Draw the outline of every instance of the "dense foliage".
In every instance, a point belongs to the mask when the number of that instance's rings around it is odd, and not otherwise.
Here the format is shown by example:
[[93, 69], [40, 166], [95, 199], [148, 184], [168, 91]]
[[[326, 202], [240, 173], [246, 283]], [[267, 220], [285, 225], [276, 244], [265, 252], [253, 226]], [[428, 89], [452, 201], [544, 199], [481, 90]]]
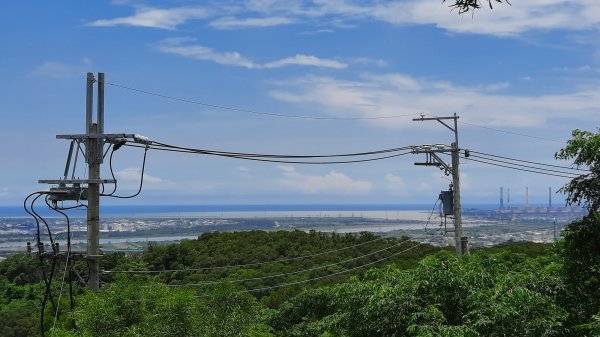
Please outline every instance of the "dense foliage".
[[572, 160], [575, 167], [579, 169], [583, 169], [582, 174], [572, 180], [562, 187], [561, 191], [567, 194], [567, 203], [586, 206], [591, 212], [600, 211], [600, 132], [595, 133], [577, 129], [572, 132], [572, 139], [568, 141], [567, 146], [556, 153], [555, 158], [563, 160]]
[[[571, 265], [564, 255], [568, 244], [564, 242], [556, 246], [530, 243], [511, 243], [487, 249], [479, 249], [460, 259], [448, 251], [399, 239], [379, 239], [371, 234], [335, 235], [313, 232], [253, 232], [207, 233], [194, 240], [166, 246], [153, 246], [147, 253], [139, 255], [109, 254], [103, 263], [106, 270], [147, 270], [220, 267], [230, 264], [248, 264], [287, 259], [281, 263], [250, 265], [244, 268], [220, 268], [187, 272], [149, 274], [129, 273], [112, 273], [105, 275], [106, 284], [100, 293], [85, 292], [77, 296], [74, 310], [68, 311], [68, 302], [63, 295], [60, 319], [54, 324], [52, 306], [48, 306], [45, 326], [49, 336], [248, 336], [260, 337], [301, 336], [597, 336], [600, 329], [600, 309], [598, 305], [596, 268], [577, 270], [582, 264]], [[24, 254], [12, 256], [0, 264], [0, 336], [39, 336], [39, 308], [43, 291], [36, 259]], [[337, 274], [334, 281], [321, 280], [252, 293], [243, 290], [304, 280], [321, 274], [319, 269], [278, 278], [274, 282], [269, 278], [237, 283], [221, 282], [199, 287], [167, 287], [198, 280], [235, 279], [286, 273], [295, 268], [309, 269], [355, 258], [391, 246], [395, 249], [351, 261], [338, 267], [350, 268], [408, 248], [412, 249], [366, 269], [357, 269], [347, 274]], [[595, 254], [579, 254], [584, 266], [598, 265]], [[293, 259], [303, 255], [311, 258]], [[581, 221], [599, 221], [595, 218]]]

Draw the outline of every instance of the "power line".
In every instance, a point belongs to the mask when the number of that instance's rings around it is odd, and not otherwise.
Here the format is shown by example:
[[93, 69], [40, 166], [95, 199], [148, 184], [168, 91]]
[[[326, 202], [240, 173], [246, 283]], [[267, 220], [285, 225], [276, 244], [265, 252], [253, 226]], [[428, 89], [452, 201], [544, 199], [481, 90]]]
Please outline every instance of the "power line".
[[[321, 158], [325, 157], [329, 158], [336, 157], [359, 156], [364, 156], [367, 154], [347, 154], [320, 156], [301, 156], [279, 155], [244, 154], [231, 154], [224, 152], [205, 150], [187, 149], [174, 147], [154, 146], [155, 145], [144, 146], [133, 144], [126, 144], [125, 146], [142, 148], [140, 147], [147, 147], [150, 149], [162, 151], [173, 152], [196, 154], [217, 156], [254, 161], [277, 163], [297, 164], [320, 165], [345, 164], [367, 162], [387, 159], [401, 156], [412, 153], [409, 151], [396, 154], [365, 159], [329, 161], [306, 161], [294, 160], [270, 159], [271, 158]], [[373, 153], [397, 152], [409, 149], [409, 147], [378, 151]]]
[[497, 163], [502, 163], [519, 167], [528, 168], [534, 169], [547, 172], [570, 175], [574, 175], [577, 173], [574, 173], [562, 171], [552, 169], [548, 169], [536, 166], [529, 165], [525, 164], [521, 164], [503, 160], [501, 159], [490, 159], [489, 157], [481, 156], [475, 154], [471, 154], [467, 159], [471, 159], [473, 157], [485, 160], [492, 160]]
[[343, 274], [348, 273], [352, 271], [370, 266], [389, 259], [409, 251], [418, 247], [426, 243], [424, 242], [420, 242], [415, 245], [410, 247], [406, 249], [383, 258], [361, 265], [334, 273], [312, 278], [293, 282], [285, 283], [277, 285], [258, 288], [250, 289], [245, 290], [245, 292], [256, 292], [274, 289], [306, 283], [323, 279]]
[[172, 145], [154, 141], [153, 140], [151, 145], [188, 151], [192, 152], [196, 152], [204, 154], [226, 155], [250, 157], [286, 158], [301, 158], [305, 159], [312, 158], [322, 158], [343, 157], [362, 156], [380, 154], [405, 150], [412, 149], [412, 146], [407, 146], [403, 147], [369, 151], [352, 153], [335, 154], [317, 155], [298, 155], [276, 154], [245, 153], [241, 152], [236, 152], [213, 150], [191, 148]]
[[545, 166], [559, 168], [577, 171], [582, 171], [589, 172], [589, 170], [582, 169], [565, 166], [556, 165], [543, 163], [531, 161], [519, 159], [497, 155], [480, 152], [468, 149], [471, 154], [475, 153], [486, 156], [498, 158], [527, 163], [533, 164], [541, 166]]
[[527, 172], [540, 174], [564, 178], [571, 179], [575, 178], [576, 176], [563, 175], [559, 174], [555, 174], [537, 170], [532, 170], [518, 167], [500, 164], [493, 162], [467, 157], [462, 156], [462, 158], [467, 159], [471, 161], [477, 162], [490, 165], [506, 168], [523, 171]]
[[485, 129], [498, 132], [503, 133], [524, 137], [541, 140], [555, 142], [561, 143], [565, 143], [567, 141], [553, 139], [542, 137], [529, 135], [527, 134], [509, 131], [480, 125], [475, 124], [466, 122], [462, 122], [463, 124]]
[[121, 271], [117, 270], [110, 271], [106, 271], [106, 273], [156, 273], [171, 272], [194, 271], [207, 271], [221, 269], [238, 268], [242, 268], [266, 265], [271, 264], [278, 263], [287, 262], [315, 257], [339, 252], [345, 250], [361, 246], [383, 240], [389, 239], [385, 237], [379, 237], [379, 238], [354, 245], [348, 246], [342, 248], [313, 254], [290, 258], [261, 262], [245, 264], [222, 266], [198, 268], [179, 269], [157, 270], [125, 270]]
[[[337, 262], [319, 266], [305, 269], [298, 270], [291, 272], [263, 276], [243, 279], [230, 280], [226, 280], [225, 282], [236, 283], [266, 279], [287, 276], [322, 269], [342, 264], [353, 261], [373, 255], [399, 246], [406, 242], [411, 240], [410, 238], [405, 240], [391, 246], [374, 251], [360, 256]], [[207, 281], [207, 282], [184, 284], [178, 284], [166, 285], [172, 287], [196, 286], [200, 286], [220, 283], [222, 281]]]
[[304, 115], [287, 114], [267, 112], [250, 109], [240, 108], [220, 105], [194, 100], [175, 97], [154, 92], [134, 88], [118, 84], [107, 82], [103, 83], [119, 88], [135, 92], [180, 102], [214, 108], [233, 111], [266, 116], [285, 118], [319, 120], [366, 120], [389, 119], [412, 116], [417, 115], [417, 113], [399, 115], [364, 117], [328, 117]]

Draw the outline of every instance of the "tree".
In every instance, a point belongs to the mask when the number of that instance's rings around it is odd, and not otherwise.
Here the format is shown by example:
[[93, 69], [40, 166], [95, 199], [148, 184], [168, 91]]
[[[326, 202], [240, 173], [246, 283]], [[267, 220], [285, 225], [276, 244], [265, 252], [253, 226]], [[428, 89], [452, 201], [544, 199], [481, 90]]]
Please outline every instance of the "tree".
[[567, 142], [567, 146], [555, 154], [556, 159], [565, 160], [573, 160], [573, 165], [578, 169], [587, 167], [589, 172], [578, 176], [562, 187], [559, 191], [567, 194], [567, 205], [581, 205], [586, 207], [590, 213], [596, 211], [600, 210], [600, 131], [597, 133], [575, 129], [572, 133], [572, 139]]
[[573, 179], [559, 190], [567, 194], [567, 205], [584, 205], [588, 210], [588, 215], [582, 219], [572, 222], [563, 229], [564, 243], [564, 250], [563, 254], [566, 282], [570, 290], [567, 302], [570, 307], [572, 325], [591, 322], [592, 315], [597, 314], [600, 309], [600, 154], [600, 134], [576, 129], [572, 133], [572, 139], [567, 142], [567, 146], [556, 153], [555, 158], [565, 160], [573, 160], [573, 165], [577, 168], [587, 168], [589, 171]]
[[[481, 0], [455, 0], [455, 4], [449, 6], [454, 9], [454, 8], [458, 9], [458, 13], [461, 14], [466, 13], [472, 10], [475, 10], [481, 8]], [[493, 9], [492, 2], [494, 1], [498, 3], [503, 3], [503, 0], [487, 0], [490, 9]], [[507, 4], [511, 5], [508, 0], [504, 0]], [[443, 0], [444, 3], [447, 0]]]

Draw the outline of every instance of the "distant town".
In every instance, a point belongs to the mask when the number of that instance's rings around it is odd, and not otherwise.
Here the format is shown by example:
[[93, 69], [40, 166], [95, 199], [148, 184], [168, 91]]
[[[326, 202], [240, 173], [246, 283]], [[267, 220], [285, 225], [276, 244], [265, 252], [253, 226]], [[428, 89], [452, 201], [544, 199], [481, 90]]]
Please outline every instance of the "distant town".
[[[452, 228], [452, 219], [440, 216], [437, 212], [417, 211], [388, 211], [384, 212], [360, 211], [327, 212], [315, 211], [284, 214], [280, 212], [261, 212], [231, 216], [226, 212], [219, 216], [186, 215], [170, 216], [116, 217], [104, 218], [101, 223], [101, 244], [104, 252], [119, 251], [142, 251], [150, 242], [167, 243], [196, 238], [199, 234], [209, 231], [273, 230], [314, 230], [327, 232], [344, 233], [366, 231], [395, 236], [409, 235], [417, 240], [427, 241], [437, 245], [448, 245], [453, 243]], [[502, 207], [495, 209], [463, 208], [463, 225], [471, 247], [489, 246], [509, 241], [551, 242], [560, 237], [560, 231], [564, 225], [585, 215], [585, 209], [577, 207], [506, 207], [501, 203]], [[27, 251], [27, 242], [34, 242], [38, 226], [33, 218], [0, 217], [0, 256]], [[85, 217], [71, 218], [70, 227], [72, 235], [73, 250], [85, 252], [86, 240], [86, 228]], [[49, 217], [44, 219], [51, 229], [53, 237], [62, 247], [66, 247], [67, 224], [64, 217]], [[50, 244], [45, 223], [40, 223], [40, 235], [44, 243]]]

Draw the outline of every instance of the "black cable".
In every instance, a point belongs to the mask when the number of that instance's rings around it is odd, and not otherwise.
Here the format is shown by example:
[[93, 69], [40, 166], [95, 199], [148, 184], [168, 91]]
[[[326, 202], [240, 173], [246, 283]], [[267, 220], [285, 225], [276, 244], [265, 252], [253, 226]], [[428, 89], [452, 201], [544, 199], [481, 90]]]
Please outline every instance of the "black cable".
[[[412, 152], [409, 152], [392, 155], [373, 158], [367, 159], [356, 160], [338, 161], [327, 161], [315, 162], [301, 161], [281, 160], [267, 159], [250, 156], [228, 155], [209, 152], [192, 151], [158, 147], [152, 146], [148, 146], [149, 149], [171, 152], [211, 155], [224, 157], [254, 161], [267, 162], [277, 163], [298, 164], [319, 165], [342, 164], [365, 162], [381, 160], [400, 156], [405, 155]], [[147, 146], [145, 146], [130, 144], [125, 146], [142, 148]]]
[[589, 172], [589, 170], [582, 169], [565, 166], [556, 165], [537, 162], [519, 159], [501, 156], [499, 155], [490, 154], [476, 151], [468, 149], [471, 154], [475, 153], [476, 154], [484, 155], [485, 156], [499, 158], [514, 161], [522, 162], [536, 165], [541, 166], [545, 166], [564, 169], [572, 170], [577, 171], [585, 171]]
[[69, 275], [68, 279], [69, 285], [70, 307], [72, 310], [74, 307], [74, 297], [73, 293], [71, 273], [72, 273], [71, 252], [71, 239], [70, 220], [69, 216], [56, 207], [53, 207], [48, 201], [46, 196], [46, 202], [50, 208], [57, 212], [65, 217], [67, 226], [67, 255], [66, 262], [67, 264], [66, 269], [68, 269]]
[[479, 159], [492, 161], [498, 163], [502, 163], [513, 166], [526, 168], [549, 172], [561, 174], [572, 175], [578, 175], [575, 173], [562, 171], [535, 166], [524, 164], [516, 163], [495, 158], [491, 158], [474, 154], [471, 154], [467, 159], [475, 158], [479, 158]]
[[113, 148], [109, 157], [109, 168], [111, 175], [112, 179], [114, 182], [113, 191], [110, 193], [106, 195], [104, 193], [104, 184], [102, 184], [102, 190], [100, 194], [102, 196], [113, 196], [117, 189], [117, 181], [115, 178], [114, 169], [113, 171], [112, 161], [113, 155], [116, 150], [116, 148], [115, 150], [116, 145], [113, 145]]
[[564, 178], [571, 179], [575, 178], [573, 176], [569, 176], [550, 173], [545, 172], [541, 171], [531, 170], [517, 167], [499, 164], [498, 163], [490, 162], [482, 160], [462, 157], [463, 158], [476, 162], [496, 166], [512, 169], [517, 170], [534, 173]]
[[40, 226], [38, 218], [33, 213], [28, 210], [27, 206], [27, 202], [29, 198], [36, 194], [45, 193], [47, 192], [45, 192], [37, 191], [39, 192], [34, 192], [30, 194], [24, 199], [23, 203], [23, 207], [26, 212], [36, 221], [37, 229], [37, 233], [36, 235], [38, 243], [39, 243], [41, 239]]
[[252, 157], [234, 156], [223, 156], [226, 157], [247, 160], [264, 162], [279, 163], [296, 164], [319, 165], [344, 164], [357, 163], [375, 161], [387, 159], [397, 157], [404, 155], [410, 154], [412, 152], [403, 153], [392, 155], [379, 157], [367, 159], [354, 160], [340, 161], [331, 161], [315, 162], [295, 161], [277, 160], [265, 159], [261, 159]]
[[402, 115], [366, 117], [326, 117], [302, 115], [283, 114], [277, 113], [266, 112], [248, 109], [217, 105], [198, 101], [174, 97], [157, 93], [116, 84], [107, 82], [104, 83], [115, 87], [149, 95], [171, 100], [192, 104], [213, 108], [260, 115], [276, 117], [301, 119], [324, 120], [367, 120], [388, 119], [418, 115], [414, 113]]
[[185, 150], [191, 152], [197, 152], [201, 154], [230, 155], [248, 157], [278, 158], [294, 159], [299, 158], [303, 159], [316, 158], [350, 157], [359, 156], [363, 156], [387, 153], [392, 152], [399, 152], [397, 151], [412, 149], [412, 147], [410, 146], [380, 150], [353, 153], [318, 155], [294, 155], [272, 154], [246, 153], [240, 152], [236, 152], [212, 150], [183, 147], [163, 143], [155, 141], [152, 141], [152, 146], [166, 147], [181, 150]]
[[51, 287], [52, 282], [55, 270], [56, 264], [57, 259], [55, 254], [53, 254], [52, 259], [52, 266], [48, 282], [46, 285], [46, 289], [43, 300], [41, 308], [40, 318], [41, 324], [41, 333], [42, 337], [46, 336], [45, 335], [44, 330], [44, 324], [45, 308], [49, 297], [53, 304], [53, 308], [56, 313], [57, 309], [56, 304], [54, 304], [54, 300], [52, 296]]
[[[104, 195], [100, 195], [103, 196], [107, 196], [115, 198], [124, 199], [134, 198], [134, 197], [138, 196], [141, 192], [143, 187], [144, 175], [147, 154], [149, 147], [145, 145], [145, 149], [143, 159], [141, 172], [140, 183], [138, 191], [134, 194], [129, 196], [120, 196], [112, 194]], [[115, 191], [116, 189], [116, 183], [115, 185]], [[112, 152], [111, 155], [112, 157]]]
[[33, 213], [44, 223], [47, 230], [48, 234], [52, 247], [54, 246], [54, 241], [51, 232], [50, 228], [46, 220], [37, 213], [34, 209], [34, 205], [38, 198], [45, 194], [40, 193], [40, 194], [33, 199], [30, 206], [31, 212]]

